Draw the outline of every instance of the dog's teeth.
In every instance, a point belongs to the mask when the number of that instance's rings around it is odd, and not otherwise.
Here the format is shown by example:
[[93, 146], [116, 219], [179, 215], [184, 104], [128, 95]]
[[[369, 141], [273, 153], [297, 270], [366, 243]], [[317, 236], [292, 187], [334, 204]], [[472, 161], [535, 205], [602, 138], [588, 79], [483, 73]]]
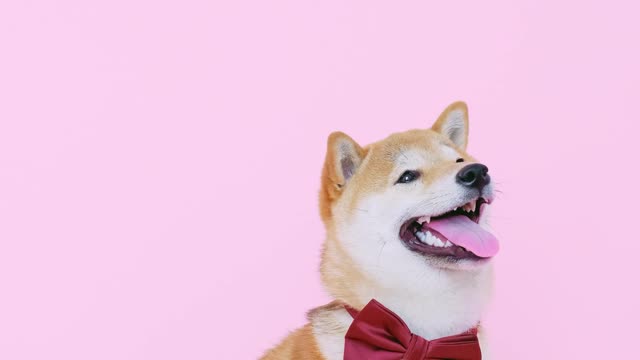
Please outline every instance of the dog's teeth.
[[435, 243], [436, 237], [429, 232], [427, 232], [426, 235], [425, 242], [430, 245], [435, 245]]
[[462, 206], [462, 209], [466, 212], [475, 212], [476, 206], [476, 201], [472, 201], [472, 202], [467, 203]]
[[453, 245], [448, 241], [444, 241], [444, 242], [439, 238], [428, 231], [424, 232], [420, 231], [415, 233], [415, 234], [422, 243], [436, 247], [449, 247]]
[[431, 218], [430, 216], [423, 216], [421, 217], [416, 221], [421, 224], [422, 224], [426, 222], [428, 224], [430, 222]]

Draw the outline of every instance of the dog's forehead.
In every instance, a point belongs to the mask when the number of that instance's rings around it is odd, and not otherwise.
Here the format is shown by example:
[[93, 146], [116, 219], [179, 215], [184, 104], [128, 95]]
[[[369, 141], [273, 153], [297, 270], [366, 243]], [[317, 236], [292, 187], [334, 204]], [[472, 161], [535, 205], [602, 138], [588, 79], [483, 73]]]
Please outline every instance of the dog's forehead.
[[431, 130], [411, 130], [406, 132], [393, 134], [381, 141], [371, 146], [371, 154], [372, 160], [378, 163], [383, 162], [395, 166], [426, 166], [442, 161], [448, 161], [456, 158], [460, 156], [459, 152], [447, 138]]

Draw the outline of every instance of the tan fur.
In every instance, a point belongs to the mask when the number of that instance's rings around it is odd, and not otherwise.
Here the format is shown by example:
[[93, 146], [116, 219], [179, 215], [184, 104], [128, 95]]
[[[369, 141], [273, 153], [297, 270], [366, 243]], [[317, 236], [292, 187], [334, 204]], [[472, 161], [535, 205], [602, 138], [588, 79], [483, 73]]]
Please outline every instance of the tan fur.
[[[425, 152], [432, 153], [435, 146], [439, 143], [445, 143], [460, 152], [460, 156], [468, 162], [474, 159], [465, 152], [467, 140], [462, 148], [457, 147], [448, 139], [440, 134], [442, 124], [451, 111], [459, 109], [465, 113], [465, 117], [468, 117], [468, 108], [464, 102], [454, 102], [446, 108], [438, 118], [431, 129], [410, 130], [405, 132], [392, 134], [385, 139], [362, 148], [349, 136], [341, 132], [334, 132], [328, 137], [327, 153], [321, 179], [320, 202], [320, 213], [325, 225], [329, 226], [331, 222], [331, 207], [341, 195], [345, 180], [340, 175], [336, 174], [337, 158], [336, 150], [338, 142], [343, 141], [349, 142], [357, 149], [361, 159], [368, 157], [367, 168], [359, 171], [368, 175], [364, 177], [355, 178], [349, 185], [361, 194], [375, 192], [378, 187], [386, 186], [381, 180], [387, 179], [393, 165], [394, 157], [401, 156], [404, 149], [415, 148], [422, 148]], [[439, 174], [431, 172], [428, 177], [422, 179], [437, 179]], [[466, 126], [468, 131], [468, 122]]]
[[319, 350], [316, 343], [311, 324], [308, 324], [303, 327], [293, 332], [287, 337], [276, 347], [270, 350], [260, 358], [263, 360], [288, 360], [292, 359], [309, 360], [322, 360], [324, 359]]
[[[342, 196], [346, 196], [354, 212], [360, 210], [355, 207], [360, 197], [377, 192], [388, 186], [398, 175], [393, 173], [395, 160], [403, 155], [403, 151], [410, 149], [419, 149], [430, 156], [438, 153], [435, 149], [445, 144], [466, 161], [475, 161], [465, 150], [467, 141], [465, 136], [463, 145], [458, 147], [446, 137], [442, 135], [442, 125], [449, 113], [454, 110], [462, 110], [466, 119], [468, 112], [466, 104], [457, 102], [448, 106], [438, 118], [431, 129], [414, 130], [393, 134], [381, 141], [362, 147], [347, 135], [340, 132], [332, 133], [328, 138], [326, 159], [322, 171], [319, 199], [320, 214], [326, 228], [327, 236], [323, 247], [321, 263], [321, 276], [324, 286], [336, 301], [310, 311], [308, 315], [309, 323], [291, 334], [275, 348], [266, 353], [262, 359], [268, 360], [301, 359], [324, 359], [319, 350], [317, 338], [318, 332], [331, 333], [342, 337], [346, 329], [343, 319], [343, 303], [360, 310], [364, 305], [357, 294], [375, 286], [365, 273], [355, 264], [337, 239], [333, 209], [334, 205]], [[459, 164], [440, 164], [439, 159], [434, 158], [432, 167], [423, 169], [421, 180], [426, 184], [436, 180]], [[347, 148], [353, 156], [350, 160], [358, 167], [358, 171], [349, 179], [345, 179], [341, 173], [340, 155]], [[346, 195], [344, 190], [347, 182], [350, 190]], [[469, 124], [465, 123], [466, 131]]]
[[336, 168], [339, 164], [338, 155], [338, 147], [340, 142], [348, 143], [355, 147], [356, 152], [361, 158], [365, 156], [366, 152], [352, 139], [347, 135], [341, 132], [335, 132], [329, 135], [327, 143], [327, 151], [325, 163], [323, 167], [321, 178], [322, 183], [319, 195], [320, 203], [320, 214], [323, 221], [327, 222], [331, 217], [331, 204], [336, 201], [340, 195], [342, 188], [345, 184], [345, 180]]
[[[367, 304], [360, 303], [354, 293], [360, 289], [354, 289], [353, 284], [359, 284], [363, 287], [367, 287], [369, 281], [364, 273], [359, 270], [345, 253], [335, 236], [333, 220], [331, 216], [332, 207], [342, 194], [344, 180], [335, 174], [336, 158], [336, 143], [340, 141], [351, 141], [359, 151], [359, 155], [366, 158], [358, 172], [364, 176], [354, 175], [349, 185], [354, 191], [350, 203], [355, 204], [360, 197], [369, 194], [374, 193], [388, 185], [388, 180], [394, 165], [394, 159], [402, 154], [403, 150], [416, 148], [423, 149], [425, 153], [433, 154], [436, 146], [443, 143], [457, 150], [461, 158], [468, 162], [475, 160], [461, 148], [456, 147], [450, 140], [439, 133], [443, 122], [448, 114], [453, 110], [460, 109], [468, 116], [467, 105], [463, 102], [454, 102], [445, 109], [435, 122], [431, 129], [416, 129], [390, 135], [385, 139], [362, 148], [348, 136], [340, 132], [331, 133], [328, 140], [327, 153], [321, 180], [320, 203], [320, 211], [327, 230], [327, 237], [324, 244], [321, 263], [321, 275], [324, 285], [334, 297], [355, 308], [360, 308]], [[427, 169], [421, 180], [427, 184], [439, 178], [441, 174], [449, 170], [446, 166]]]
[[[443, 124], [446, 119], [447, 115], [452, 111], [457, 110], [461, 110], [464, 114], [464, 118], [468, 119], [468, 108], [465, 102], [458, 101], [451, 104], [443, 111], [436, 121], [432, 127], [433, 130], [439, 133], [443, 132], [442, 130]], [[466, 149], [468, 142], [468, 121], [465, 121], [465, 134], [467, 134], [464, 138], [463, 145], [459, 148]]]

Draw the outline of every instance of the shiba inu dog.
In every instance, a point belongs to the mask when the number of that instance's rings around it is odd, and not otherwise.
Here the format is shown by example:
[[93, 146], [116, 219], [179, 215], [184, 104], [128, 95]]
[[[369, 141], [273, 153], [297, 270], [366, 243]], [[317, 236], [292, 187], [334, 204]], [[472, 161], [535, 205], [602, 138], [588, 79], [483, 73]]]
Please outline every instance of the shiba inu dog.
[[[478, 327], [483, 313], [489, 301], [492, 285], [492, 271], [491, 258], [498, 252], [498, 241], [487, 229], [487, 208], [494, 198], [493, 186], [486, 166], [477, 162], [466, 150], [468, 139], [468, 109], [464, 102], [455, 102], [446, 108], [430, 129], [414, 130], [393, 134], [378, 142], [362, 147], [344, 133], [336, 132], [329, 135], [326, 159], [322, 172], [320, 196], [320, 214], [327, 230], [321, 261], [321, 276], [324, 285], [335, 301], [309, 311], [307, 325], [295, 331], [262, 357], [267, 360], [288, 359], [343, 360], [346, 332], [354, 319], [344, 308], [361, 309], [374, 298], [402, 318], [412, 333], [427, 339], [441, 338]], [[487, 357], [481, 329], [479, 333], [483, 359]]]

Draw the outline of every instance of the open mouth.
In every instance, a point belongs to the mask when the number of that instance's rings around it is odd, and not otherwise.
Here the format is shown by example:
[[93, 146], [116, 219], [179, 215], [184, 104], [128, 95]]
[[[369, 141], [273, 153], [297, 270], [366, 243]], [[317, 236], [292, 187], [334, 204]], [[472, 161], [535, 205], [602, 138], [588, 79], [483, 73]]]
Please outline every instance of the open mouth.
[[479, 225], [483, 212], [488, 203], [486, 199], [480, 197], [437, 216], [422, 216], [411, 218], [400, 227], [400, 237], [409, 249], [420, 254], [447, 258], [451, 260], [460, 260], [464, 259], [477, 260], [491, 258], [498, 252], [499, 246], [498, 241], [495, 236]]

